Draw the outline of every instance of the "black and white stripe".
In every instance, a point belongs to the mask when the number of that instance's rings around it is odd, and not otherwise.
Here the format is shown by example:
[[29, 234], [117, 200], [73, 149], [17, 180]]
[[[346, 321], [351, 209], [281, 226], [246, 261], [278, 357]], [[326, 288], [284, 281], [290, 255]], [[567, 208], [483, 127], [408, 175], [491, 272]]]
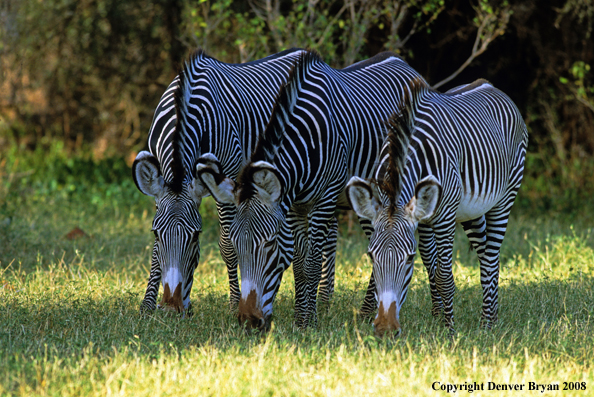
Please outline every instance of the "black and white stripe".
[[[247, 161], [268, 121], [280, 86], [287, 80], [289, 72], [302, 49], [290, 49], [260, 60], [243, 64], [226, 64], [210, 57], [200, 51], [194, 53], [164, 93], [155, 112], [148, 138], [148, 150], [139, 154], [133, 167], [133, 176], [138, 187], [144, 193], [155, 197], [157, 209], [153, 223], [156, 238], [152, 257], [149, 281], [141, 308], [151, 310], [155, 308], [160, 281], [172, 292], [181, 282], [183, 309], [188, 309], [193, 273], [200, 257], [198, 236], [203, 225], [198, 209], [202, 198], [209, 193], [195, 177], [195, 166], [200, 161], [220, 167], [221, 171], [234, 178]], [[221, 224], [220, 250], [229, 272], [231, 306], [238, 303], [240, 294], [237, 273], [237, 256], [228, 238], [229, 224], [235, 216], [235, 207], [230, 205], [217, 205]], [[289, 236], [285, 246], [286, 261], [290, 261], [293, 240]], [[204, 153], [212, 155], [201, 158]]]
[[[303, 327], [316, 323], [316, 293], [320, 282], [322, 259], [330, 252], [323, 249], [329, 238], [337, 205], [347, 203], [343, 193], [348, 178], [353, 175], [371, 177], [383, 141], [384, 129], [382, 121], [396, 111], [411, 80], [422, 77], [399, 57], [391, 53], [384, 53], [342, 70], [335, 70], [324, 63], [316, 53], [309, 52], [301, 56], [287, 84], [281, 91], [269, 123], [248, 164], [240, 174], [236, 183], [206, 167], [198, 171], [199, 176], [217, 201], [237, 205], [239, 210], [230, 230], [230, 237], [239, 254], [239, 265], [242, 275], [242, 299], [252, 311], [244, 314], [247, 322], [261, 314], [268, 320], [272, 312], [273, 291], [277, 289], [280, 278], [272, 264], [277, 254], [277, 238], [285, 219], [295, 238], [294, 268], [296, 293], [296, 323]], [[375, 310], [375, 301], [372, 293], [367, 305]]]
[[[391, 132], [382, 150], [379, 166], [373, 181], [351, 178], [347, 190], [357, 214], [370, 220], [374, 228], [369, 247], [376, 279], [380, 309], [376, 321], [376, 333], [399, 329], [398, 314], [405, 299], [413, 268], [412, 261], [416, 250], [415, 229], [419, 231], [419, 250], [429, 276], [434, 316], [443, 312], [446, 325], [453, 330], [453, 299], [455, 287], [452, 271], [452, 251], [456, 223], [461, 223], [479, 257], [483, 292], [482, 321], [488, 327], [497, 320], [498, 303], [499, 255], [506, 229], [509, 214], [522, 180], [528, 136], [525, 124], [516, 106], [508, 97], [485, 80], [478, 81], [443, 94], [432, 90], [422, 81], [413, 81], [412, 98], [402, 114], [393, 116], [388, 124]], [[395, 305], [395, 318], [389, 319], [388, 307]], [[393, 151], [394, 146], [405, 147], [405, 151]]]

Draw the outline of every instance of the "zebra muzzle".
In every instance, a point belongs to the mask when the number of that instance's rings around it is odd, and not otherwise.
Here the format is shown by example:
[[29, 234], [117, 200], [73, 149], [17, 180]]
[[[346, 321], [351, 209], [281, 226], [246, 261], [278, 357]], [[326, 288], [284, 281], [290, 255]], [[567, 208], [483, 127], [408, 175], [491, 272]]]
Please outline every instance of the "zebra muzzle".
[[164, 287], [163, 297], [161, 302], [160, 307], [161, 308], [168, 311], [174, 311], [178, 313], [184, 312], [184, 308], [181, 291], [182, 289], [182, 283], [178, 284], [172, 294], [170, 287], [167, 282]]
[[399, 336], [401, 332], [401, 327], [398, 319], [396, 313], [396, 306], [395, 302], [392, 302], [387, 310], [384, 309], [383, 302], [380, 302], [377, 316], [373, 324], [375, 336], [381, 338], [387, 335], [395, 337]]
[[255, 290], [253, 290], [248, 294], [247, 298], [242, 298], [239, 303], [238, 312], [238, 318], [240, 325], [244, 327], [248, 331], [254, 330], [263, 331], [267, 331], [271, 323], [265, 319], [262, 311], [258, 304], [257, 294]]

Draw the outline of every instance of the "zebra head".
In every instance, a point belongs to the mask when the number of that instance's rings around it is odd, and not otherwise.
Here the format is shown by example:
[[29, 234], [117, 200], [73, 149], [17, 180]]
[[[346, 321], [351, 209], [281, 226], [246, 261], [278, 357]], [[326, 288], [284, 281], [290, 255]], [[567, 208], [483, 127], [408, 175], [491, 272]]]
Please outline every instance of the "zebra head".
[[[399, 315], [402, 306], [406, 299], [409, 284], [412, 278], [417, 245], [415, 234], [418, 223], [432, 218], [441, 196], [441, 186], [435, 177], [430, 175], [420, 180], [408, 197], [404, 197], [403, 191], [405, 171], [410, 139], [414, 128], [412, 124], [412, 106], [410, 100], [406, 98], [399, 114], [392, 116], [387, 123], [388, 135], [381, 152], [380, 163], [373, 180], [367, 181], [357, 177], [351, 178], [346, 189], [348, 199], [358, 216], [371, 222], [374, 230], [370, 238], [368, 253], [373, 265], [373, 271], [377, 287], [378, 313], [374, 322], [375, 335], [380, 337], [389, 331], [399, 334], [401, 329]], [[412, 198], [406, 203], [411, 194]]]
[[281, 281], [279, 275], [275, 272], [279, 254], [279, 230], [285, 218], [279, 204], [282, 194], [282, 186], [276, 168], [264, 161], [247, 164], [236, 182], [226, 177], [214, 167], [198, 163], [196, 173], [218, 203], [235, 204], [237, 211], [229, 232], [229, 237], [237, 253], [241, 280], [241, 297], [238, 309], [239, 323], [248, 329], [267, 330], [270, 325], [274, 295]]
[[198, 210], [202, 199], [208, 192], [198, 180], [193, 177], [176, 187], [164, 180], [157, 158], [147, 151], [143, 151], [138, 154], [133, 165], [133, 176], [138, 189], [143, 193], [155, 198], [156, 206], [156, 212], [152, 225], [152, 230], [155, 236], [153, 258], [160, 268], [161, 280], [164, 292], [160, 307], [182, 312], [189, 308], [190, 302], [190, 293], [193, 281], [193, 274], [199, 259], [199, 238], [202, 228], [202, 220]]
[[400, 310], [406, 299], [409, 284], [412, 278], [414, 266], [414, 259], [417, 247], [415, 233], [418, 223], [432, 216], [439, 200], [442, 188], [434, 177], [430, 176], [419, 182], [416, 187], [415, 196], [405, 205], [391, 205], [386, 198], [386, 192], [374, 181], [368, 181], [353, 176], [347, 185], [347, 196], [354, 210], [359, 217], [370, 221], [374, 229], [369, 242], [368, 253], [373, 265], [373, 271], [377, 288], [378, 312], [374, 322], [375, 335], [380, 337], [389, 331], [400, 333], [401, 328], [399, 315]]

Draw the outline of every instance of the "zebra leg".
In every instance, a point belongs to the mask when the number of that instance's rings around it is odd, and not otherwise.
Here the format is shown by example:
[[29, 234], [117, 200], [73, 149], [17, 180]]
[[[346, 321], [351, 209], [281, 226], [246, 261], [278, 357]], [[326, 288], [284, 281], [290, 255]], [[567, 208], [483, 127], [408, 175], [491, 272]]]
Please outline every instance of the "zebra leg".
[[143, 314], [154, 311], [156, 309], [156, 305], [161, 279], [161, 269], [157, 259], [157, 252], [158, 247], [155, 240], [151, 260], [151, 266], [148, 283], [146, 290], [145, 295], [140, 307], [140, 313]]
[[[493, 249], [492, 244], [488, 241], [486, 216], [484, 215], [479, 218], [462, 223], [465, 232], [468, 237], [473, 249], [476, 251], [480, 263], [481, 275], [481, 283], [483, 291], [483, 309], [481, 318], [481, 322], [486, 328], [490, 328], [494, 319], [492, 315], [494, 309], [496, 319], [497, 303], [498, 268], [499, 266], [497, 258], [497, 264], [493, 265], [493, 253], [498, 259], [499, 253], [499, 248]], [[495, 289], [495, 308], [493, 305], [493, 286]]]
[[483, 306], [481, 318], [481, 326], [488, 329], [497, 322], [498, 314], [498, 290], [500, 259], [500, 249], [505, 236], [510, 212], [522, 182], [525, 158], [526, 143], [525, 141], [518, 153], [516, 160], [510, 179], [509, 187], [504, 197], [498, 204], [485, 214], [486, 228], [486, 239], [484, 252], [479, 257], [481, 268], [481, 283], [483, 291]]
[[[359, 312], [359, 317], [363, 320], [369, 322], [372, 320], [377, 309], [377, 305], [376, 286], [374, 278], [373, 269], [367, 289], [365, 297], [361, 308]], [[369, 240], [373, 232], [373, 228], [371, 222], [365, 219], [359, 218], [359, 222], [361, 226], [364, 231], [367, 238]]]
[[517, 191], [513, 191], [502, 203], [493, 208], [485, 214], [486, 224], [486, 238], [485, 247], [479, 256], [481, 272], [481, 283], [483, 291], [483, 306], [481, 318], [481, 326], [485, 328], [489, 329], [497, 322], [498, 314], [498, 291], [500, 260], [500, 249], [506, 232], [510, 211], [514, 201]]
[[[279, 245], [279, 257], [276, 266], [272, 271], [270, 275], [267, 275], [262, 299], [264, 308], [272, 307], [281, 284], [283, 275], [290, 265], [293, 257], [293, 252], [294, 248], [292, 232], [287, 222], [284, 222], [279, 231], [278, 237]], [[268, 328], [270, 324], [271, 317], [266, 318]]]
[[305, 260], [308, 242], [307, 240], [308, 224], [305, 216], [289, 212], [286, 219], [293, 232], [294, 244], [293, 266], [295, 289], [295, 314], [294, 312], [295, 325], [299, 328], [303, 328], [307, 326], [304, 320], [307, 316], [307, 274], [305, 268]]
[[436, 290], [443, 300], [444, 309], [443, 311], [445, 324], [453, 333], [454, 327], [453, 301], [455, 290], [455, 286], [452, 269], [452, 256], [456, 222], [453, 213], [447, 220], [434, 224], [434, 230], [435, 234], [438, 259], [435, 275]]
[[304, 308], [305, 314], [302, 318], [302, 327], [317, 326], [317, 294], [322, 272], [323, 250], [335, 217], [336, 204], [333, 200], [329, 199], [316, 204], [308, 216], [308, 232], [307, 236], [308, 240], [304, 266], [304, 271], [306, 279], [306, 288], [304, 296], [305, 300]]
[[432, 304], [431, 314], [435, 317], [439, 316], [442, 313], [443, 307], [442, 299], [437, 290], [435, 279], [436, 266], [437, 262], [437, 251], [436, 247], [435, 234], [431, 226], [423, 224], [418, 224], [419, 242], [419, 250], [422, 260], [427, 272], [429, 281]]
[[334, 217], [331, 224], [327, 239], [324, 246], [323, 255], [322, 274], [319, 287], [318, 296], [320, 303], [326, 304], [330, 302], [334, 291], [335, 273], [336, 250], [338, 221], [336, 217]]
[[229, 228], [231, 223], [235, 217], [236, 209], [233, 204], [221, 204], [217, 203], [217, 207], [220, 223], [220, 233], [219, 246], [221, 255], [227, 267], [228, 273], [230, 291], [229, 304], [231, 310], [237, 309], [241, 295], [238, 277], [238, 258], [235, 250], [229, 238]]

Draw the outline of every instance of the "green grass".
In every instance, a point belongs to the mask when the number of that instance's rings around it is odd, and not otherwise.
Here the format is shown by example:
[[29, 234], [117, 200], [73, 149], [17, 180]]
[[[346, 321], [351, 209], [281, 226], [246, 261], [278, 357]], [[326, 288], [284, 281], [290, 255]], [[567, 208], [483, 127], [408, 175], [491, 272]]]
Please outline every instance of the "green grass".
[[[545, 395], [590, 395], [594, 389], [594, 244], [592, 208], [585, 207], [577, 214], [536, 214], [525, 208], [514, 212], [502, 253], [499, 322], [491, 332], [479, 329], [481, 294], [478, 263], [463, 233], [458, 233], [454, 256], [456, 336], [451, 337], [439, 321], [430, 316], [430, 298], [424, 269], [418, 257], [409, 295], [400, 317], [405, 332], [398, 339], [374, 339], [371, 325], [358, 321], [354, 315], [363, 297], [371, 269], [365, 254], [366, 243], [356, 224], [351, 233], [342, 225], [337, 256], [337, 287], [331, 306], [320, 310], [318, 328], [301, 331], [293, 327], [293, 277], [290, 270], [285, 276], [275, 307], [273, 329], [265, 338], [244, 334], [227, 306], [228, 292], [226, 269], [218, 253], [215, 211], [211, 200], [203, 204], [205, 228], [201, 242], [202, 254], [192, 294], [196, 315], [187, 319], [158, 314], [142, 318], [138, 313], [148, 275], [154, 202], [139, 193], [130, 181], [78, 185], [75, 178], [55, 183], [33, 178], [24, 183], [3, 184], [0, 188], [0, 395], [142, 395], [283, 396], [446, 395], [446, 391], [433, 391], [432, 384], [476, 382], [520, 383], [527, 394], [528, 381], [543, 384], [584, 381], [587, 391], [546, 392]], [[69, 241], [63, 237], [76, 225], [92, 237]], [[484, 391], [482, 395], [499, 395], [494, 391]]]

